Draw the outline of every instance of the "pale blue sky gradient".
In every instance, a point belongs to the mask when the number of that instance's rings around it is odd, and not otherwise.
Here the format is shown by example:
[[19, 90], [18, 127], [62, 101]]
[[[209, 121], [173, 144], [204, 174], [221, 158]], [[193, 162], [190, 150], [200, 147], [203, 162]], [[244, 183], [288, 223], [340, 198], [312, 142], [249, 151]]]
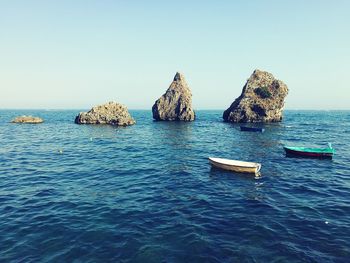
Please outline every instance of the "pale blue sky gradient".
[[350, 69], [350, 1], [257, 1], [97, 1], [82, 0], [38, 1], [0, 1], [0, 108], [90, 108], [94, 105], [113, 100], [123, 103], [131, 109], [150, 109], [155, 100], [165, 92], [177, 70], [184, 74], [192, 90], [194, 109], [226, 109], [239, 94], [246, 80], [256, 68], [269, 71], [288, 85], [290, 92], [286, 101], [286, 109], [350, 109], [349, 75]]

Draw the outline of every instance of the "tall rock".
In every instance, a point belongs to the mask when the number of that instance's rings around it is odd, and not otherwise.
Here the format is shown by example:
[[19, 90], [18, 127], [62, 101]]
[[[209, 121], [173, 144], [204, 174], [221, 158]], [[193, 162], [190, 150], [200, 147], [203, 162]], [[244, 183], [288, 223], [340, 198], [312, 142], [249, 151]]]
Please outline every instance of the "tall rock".
[[265, 71], [255, 70], [244, 86], [241, 94], [231, 105], [228, 109], [224, 111], [223, 116], [224, 121], [235, 122], [278, 122], [282, 120], [284, 101], [288, 93], [288, 88], [286, 84], [279, 80], [275, 79], [273, 75]]
[[195, 114], [192, 108], [192, 95], [189, 87], [186, 82], [184, 77], [181, 73], [177, 72], [175, 76], [173, 81], [168, 89], [155, 103], [152, 108], [153, 117], [155, 120], [172, 121], [193, 121], [195, 118]]
[[75, 123], [80, 124], [107, 124], [119, 126], [126, 126], [135, 124], [135, 120], [131, 116], [125, 106], [115, 102], [110, 102], [105, 104], [93, 107], [90, 111], [86, 112], [80, 112], [78, 116], [75, 117]]

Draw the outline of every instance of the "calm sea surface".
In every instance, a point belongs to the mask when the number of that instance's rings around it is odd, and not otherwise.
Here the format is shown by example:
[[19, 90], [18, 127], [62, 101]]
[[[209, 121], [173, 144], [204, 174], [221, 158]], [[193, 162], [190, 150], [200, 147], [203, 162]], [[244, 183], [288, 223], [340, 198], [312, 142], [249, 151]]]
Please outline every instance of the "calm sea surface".
[[[191, 123], [153, 122], [151, 111], [131, 111], [138, 124], [124, 128], [101, 126], [77, 125], [73, 123], [77, 111], [38, 111], [0, 110], [0, 262], [228, 262], [350, 262], [350, 111], [286, 111], [284, 122], [265, 125], [265, 134], [241, 132], [238, 125], [221, 122], [222, 111], [197, 111], [197, 120]], [[237, 159], [262, 163], [262, 177], [258, 178], [212, 169], [207, 160], [209, 156]], [[329, 141], [337, 151], [333, 160], [286, 158], [282, 145], [326, 146]], [[10, 124], [11, 118], [24, 114], [44, 117], [45, 123], [38, 125]]]

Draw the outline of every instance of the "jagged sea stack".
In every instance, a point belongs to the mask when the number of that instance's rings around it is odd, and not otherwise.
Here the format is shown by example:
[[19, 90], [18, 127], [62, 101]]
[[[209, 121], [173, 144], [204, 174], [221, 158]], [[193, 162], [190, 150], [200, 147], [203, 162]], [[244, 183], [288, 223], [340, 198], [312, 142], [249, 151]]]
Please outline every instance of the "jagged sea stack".
[[255, 70], [244, 86], [241, 94], [231, 105], [228, 109], [224, 111], [223, 116], [224, 121], [235, 122], [278, 122], [282, 120], [284, 101], [288, 93], [288, 88], [286, 84], [279, 80], [275, 79], [272, 74], [264, 71]]
[[110, 102], [105, 104], [93, 107], [90, 111], [86, 112], [80, 112], [78, 116], [77, 115], [75, 119], [75, 123], [80, 124], [106, 124], [118, 126], [127, 126], [135, 124], [135, 120], [131, 116], [125, 106], [115, 102]]
[[192, 108], [192, 95], [190, 89], [185, 80], [184, 76], [180, 73], [177, 72], [175, 76], [173, 81], [168, 89], [155, 103], [152, 108], [153, 117], [155, 120], [170, 121], [195, 121], [195, 114]]

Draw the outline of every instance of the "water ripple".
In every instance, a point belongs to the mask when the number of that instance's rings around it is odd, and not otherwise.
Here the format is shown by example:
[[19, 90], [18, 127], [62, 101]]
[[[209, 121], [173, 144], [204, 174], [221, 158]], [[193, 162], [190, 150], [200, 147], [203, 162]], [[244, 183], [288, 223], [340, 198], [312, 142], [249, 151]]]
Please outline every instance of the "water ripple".
[[[196, 122], [188, 123], [153, 122], [149, 111], [132, 111], [138, 125], [124, 128], [101, 126], [75, 125], [73, 121], [76, 111], [34, 111], [25, 113], [42, 117], [47, 121], [40, 125], [17, 125], [6, 122], [23, 111], [0, 111], [2, 116], [0, 125], [0, 193], [0, 262], [63, 262], [67, 261], [92, 262], [346, 262], [350, 255], [350, 177], [349, 168], [350, 158], [349, 121], [349, 112], [313, 112], [287, 111], [284, 122], [265, 125], [265, 133], [259, 134], [240, 132], [239, 125], [221, 122], [221, 111], [198, 111]], [[211, 168], [207, 156], [214, 156], [262, 162], [262, 178], [231, 173]], [[331, 141], [337, 152], [334, 160], [321, 160], [286, 158], [282, 148], [282, 144], [293, 144], [322, 146]]]

